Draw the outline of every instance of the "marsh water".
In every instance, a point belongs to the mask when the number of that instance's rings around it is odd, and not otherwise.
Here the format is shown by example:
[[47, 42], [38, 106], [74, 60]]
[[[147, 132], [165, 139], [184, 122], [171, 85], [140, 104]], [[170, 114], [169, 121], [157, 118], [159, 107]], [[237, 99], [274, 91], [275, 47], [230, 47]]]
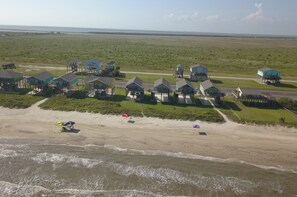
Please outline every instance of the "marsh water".
[[297, 175], [295, 171], [277, 169], [260, 166], [255, 166], [245, 163], [181, 153], [174, 153], [158, 151], [124, 149], [119, 147], [104, 145], [88, 145], [78, 146], [62, 144], [35, 144], [6, 141], [1, 141], [0, 146], [0, 196], [108, 196], [231, 196], [297, 196]]

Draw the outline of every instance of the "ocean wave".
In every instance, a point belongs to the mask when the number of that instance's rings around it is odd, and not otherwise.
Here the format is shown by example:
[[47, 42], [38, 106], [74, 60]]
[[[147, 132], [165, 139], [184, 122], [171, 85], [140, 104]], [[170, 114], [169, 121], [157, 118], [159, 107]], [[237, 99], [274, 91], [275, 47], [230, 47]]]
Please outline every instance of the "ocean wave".
[[[142, 150], [125, 148], [119, 147], [112, 145], [100, 145], [90, 144], [82, 145], [62, 144], [44, 144], [50, 146], [60, 146], [77, 147], [85, 149], [94, 148], [104, 148], [118, 152], [124, 152], [128, 154], [138, 154], [152, 156], [163, 156], [177, 158], [197, 160], [211, 161], [215, 162], [226, 163], [238, 163], [253, 166], [261, 169], [268, 170], [272, 170], [297, 174], [297, 171], [293, 169], [285, 168], [281, 166], [267, 166], [248, 162], [234, 158], [229, 158], [225, 159], [209, 156], [205, 156], [188, 153], [180, 152], [172, 152], [157, 150]], [[23, 149], [27, 149], [30, 145], [26, 144], [22, 145], [18, 145], [0, 144], [0, 158], [9, 157], [14, 157], [22, 155]], [[18, 151], [10, 149], [5, 149], [13, 147], [20, 149], [22, 149]], [[74, 161], [72, 163], [78, 163], [80, 162]], [[59, 156], [56, 160], [59, 161]], [[89, 161], [85, 161], [86, 164]], [[63, 155], [60, 156], [63, 157]]]
[[43, 153], [39, 153], [34, 157], [30, 158], [34, 161], [40, 163], [50, 162], [54, 164], [61, 164], [61, 165], [65, 163], [70, 164], [74, 167], [78, 167], [83, 166], [83, 167], [92, 168], [97, 165], [103, 162], [102, 161], [97, 159], [80, 158], [76, 156], [71, 156], [59, 154]]
[[112, 196], [127, 196], [131, 197], [135, 196], [139, 197], [140, 196], [145, 196], [150, 197], [150, 196], [154, 197], [155, 196], [162, 197], [162, 195], [156, 194], [149, 192], [137, 190], [88, 190], [70, 189], [61, 189], [59, 190], [54, 190], [55, 194], [60, 194], [79, 195], [84, 195], [82, 196], [91, 195], [108, 194]]
[[118, 164], [114, 164], [110, 167], [117, 173], [126, 176], [136, 175], [136, 176], [145, 178], [153, 180], [156, 184], [160, 185], [175, 184], [181, 184], [192, 185], [200, 189], [205, 189], [214, 192], [222, 192], [231, 191], [236, 194], [243, 194], [248, 193], [252, 191], [261, 186], [261, 183], [253, 182], [249, 180], [240, 179], [235, 177], [211, 176], [206, 176], [194, 174], [189, 174], [174, 170], [165, 168], [153, 168], [145, 166], [133, 166]]
[[10, 182], [0, 181], [0, 186], [1, 196], [12, 197], [26, 197], [33, 196], [37, 195], [41, 193], [48, 193], [51, 191], [43, 187], [39, 186], [24, 185], [11, 183]]
[[19, 155], [16, 150], [15, 150], [0, 148], [0, 158], [17, 157]]
[[224, 159], [215, 157], [198, 155], [189, 153], [177, 152], [171, 152], [155, 150], [142, 150], [123, 148], [112, 145], [103, 145], [104, 148], [120, 152], [133, 153], [133, 154], [137, 153], [142, 155], [155, 156], [165, 156], [169, 157], [186, 159], [199, 160], [210, 161], [224, 163], [237, 163], [244, 164], [252, 166], [266, 170], [273, 170], [292, 173], [297, 174], [297, 171], [296, 171], [292, 169], [283, 168], [282, 166], [267, 166], [263, 165], [255, 164], [241, 160], [234, 158], [230, 158]]

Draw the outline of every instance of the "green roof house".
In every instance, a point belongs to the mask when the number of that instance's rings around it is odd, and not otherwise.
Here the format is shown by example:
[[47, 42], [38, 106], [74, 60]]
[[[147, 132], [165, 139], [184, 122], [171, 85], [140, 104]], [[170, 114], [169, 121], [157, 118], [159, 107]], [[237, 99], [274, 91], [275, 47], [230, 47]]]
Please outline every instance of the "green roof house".
[[281, 76], [280, 78], [280, 73], [276, 70], [269, 68], [260, 68], [262, 69], [258, 69], [257, 74], [257, 81], [260, 83], [270, 84], [271, 83], [275, 84], [280, 82]]
[[66, 91], [74, 88], [74, 86], [75, 88], [78, 82], [78, 79], [76, 75], [72, 73], [69, 73], [59, 77], [53, 81], [53, 84], [59, 89], [64, 89]]
[[50, 73], [46, 71], [35, 75], [28, 78], [27, 79], [27, 84], [34, 86], [37, 86], [38, 88], [42, 88], [50, 83], [54, 78], [54, 76]]

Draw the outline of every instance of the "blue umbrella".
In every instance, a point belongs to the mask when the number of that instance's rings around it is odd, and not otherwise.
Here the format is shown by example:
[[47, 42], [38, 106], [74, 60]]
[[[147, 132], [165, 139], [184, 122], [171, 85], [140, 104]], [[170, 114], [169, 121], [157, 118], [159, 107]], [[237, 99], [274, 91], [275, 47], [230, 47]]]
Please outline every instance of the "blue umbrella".
[[191, 127], [196, 128], [200, 128], [200, 126], [196, 124], [195, 124]]

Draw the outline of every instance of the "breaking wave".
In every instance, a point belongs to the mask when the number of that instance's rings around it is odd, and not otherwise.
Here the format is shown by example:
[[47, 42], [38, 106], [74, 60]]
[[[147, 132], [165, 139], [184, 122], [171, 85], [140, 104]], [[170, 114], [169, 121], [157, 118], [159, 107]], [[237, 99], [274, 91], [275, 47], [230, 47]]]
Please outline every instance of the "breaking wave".
[[43, 153], [39, 153], [41, 154], [37, 154], [35, 157], [32, 157], [32, 160], [36, 162], [41, 163], [50, 162], [54, 164], [63, 164], [65, 163], [70, 164], [74, 167], [78, 167], [82, 166], [88, 168], [92, 168], [97, 165], [103, 162], [101, 160], [84, 158], [80, 158], [76, 156], [70, 156], [59, 154]]

